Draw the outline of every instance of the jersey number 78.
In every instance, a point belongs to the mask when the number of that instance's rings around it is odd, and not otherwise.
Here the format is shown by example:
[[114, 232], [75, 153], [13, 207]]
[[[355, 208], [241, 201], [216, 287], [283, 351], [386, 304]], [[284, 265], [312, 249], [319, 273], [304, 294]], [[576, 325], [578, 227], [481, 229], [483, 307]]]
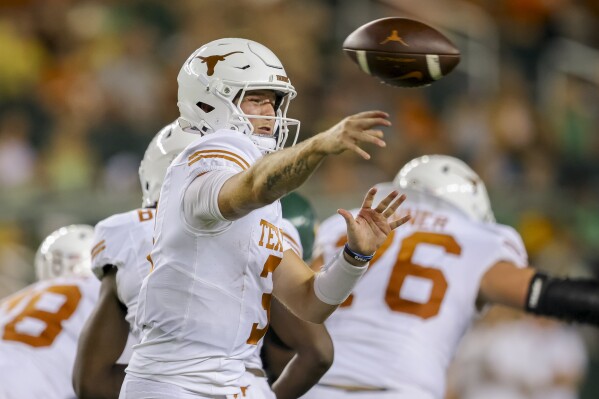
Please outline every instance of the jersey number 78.
[[[21, 312], [11, 319], [5, 326], [2, 339], [6, 341], [14, 341], [23, 343], [33, 347], [45, 347], [51, 345], [62, 330], [62, 322], [69, 319], [76, 309], [81, 298], [81, 293], [78, 287], [74, 285], [54, 285], [29, 295], [31, 293], [26, 291], [19, 295], [7, 299], [6, 303], [8, 310], [15, 308], [22, 300], [27, 300], [27, 303]], [[38, 335], [32, 335], [19, 330], [19, 323], [26, 321], [28, 319], [35, 319], [44, 323], [45, 327]], [[41, 305], [45, 295], [58, 295], [64, 297], [64, 302], [55, 312], [44, 310]]]

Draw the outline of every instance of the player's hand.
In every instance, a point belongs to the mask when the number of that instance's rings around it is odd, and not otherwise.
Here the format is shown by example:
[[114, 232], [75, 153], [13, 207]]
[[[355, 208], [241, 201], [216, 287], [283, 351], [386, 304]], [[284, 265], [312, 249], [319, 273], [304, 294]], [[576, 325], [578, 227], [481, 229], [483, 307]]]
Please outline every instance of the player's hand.
[[338, 213], [345, 219], [347, 227], [348, 245], [352, 251], [365, 255], [371, 255], [384, 243], [391, 231], [407, 222], [410, 218], [408, 215], [398, 219], [395, 213], [398, 208], [404, 201], [406, 197], [405, 195], [399, 196], [398, 191], [393, 191], [388, 195], [374, 208], [372, 208], [373, 202], [377, 190], [374, 186], [367, 193], [360, 210], [355, 218], [349, 211], [339, 208]]
[[360, 147], [367, 143], [371, 143], [383, 148], [387, 145], [383, 139], [384, 135], [382, 131], [374, 128], [378, 126], [391, 126], [391, 122], [388, 119], [389, 115], [381, 111], [366, 111], [345, 118], [335, 125], [326, 131], [318, 135], [318, 149], [328, 154], [338, 154], [348, 150], [354, 151], [366, 160], [370, 159], [370, 155]]

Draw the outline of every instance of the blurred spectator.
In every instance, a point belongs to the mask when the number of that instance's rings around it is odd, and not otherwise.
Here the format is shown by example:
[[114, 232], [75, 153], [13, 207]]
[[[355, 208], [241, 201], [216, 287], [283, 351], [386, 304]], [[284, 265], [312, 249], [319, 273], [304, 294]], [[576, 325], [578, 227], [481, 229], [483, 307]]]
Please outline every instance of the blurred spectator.
[[33, 281], [33, 266], [34, 252], [25, 244], [23, 231], [14, 223], [0, 223], [0, 299], [5, 297], [15, 292], [24, 287]]
[[596, 176], [599, 169], [599, 162], [596, 158], [599, 154], [599, 140], [596, 134], [596, 128], [599, 118], [596, 111], [599, 98], [599, 87], [592, 88], [585, 82], [578, 81], [572, 78], [568, 78], [557, 81], [552, 91], [552, 99], [549, 111], [551, 116], [549, 120], [555, 133], [555, 144], [558, 152], [559, 180], [562, 185], [575, 186], [587, 183]]
[[553, 320], [528, 316], [502, 308], [494, 308], [477, 326], [464, 337], [451, 368], [448, 399], [456, 398], [465, 399], [574, 399], [579, 398], [578, 392], [586, 371], [588, 361], [587, 352], [583, 338], [575, 328]]
[[109, 159], [104, 170], [103, 177], [103, 183], [102, 187], [105, 191], [120, 192], [125, 191], [129, 192], [139, 188], [140, 183], [138, 171], [141, 160], [140, 157], [134, 154], [121, 152]]
[[135, 21], [122, 32], [119, 39], [122, 46], [120, 57], [105, 65], [98, 73], [100, 84], [109, 101], [108, 105], [112, 113], [119, 116], [129, 125], [140, 131], [150, 128], [161, 123], [154, 119], [160, 116], [160, 109], [164, 107], [162, 91], [165, 81], [160, 78], [160, 65], [153, 56], [153, 52], [156, 46], [158, 32], [154, 28]]
[[4, 189], [10, 189], [22, 187], [32, 183], [34, 178], [36, 165], [36, 154], [30, 142], [29, 134], [30, 130], [30, 123], [26, 116], [22, 113], [15, 112], [7, 115], [0, 119], [0, 187]]
[[44, 68], [45, 54], [42, 44], [34, 37], [31, 31], [31, 26], [34, 22], [26, 12], [17, 14], [15, 18], [0, 16], [0, 100], [15, 97], [23, 94], [37, 83]]
[[51, 191], [58, 191], [83, 190], [91, 188], [93, 181], [94, 161], [94, 155], [88, 147], [86, 139], [84, 136], [83, 125], [83, 121], [79, 121], [74, 119], [63, 120], [57, 127], [43, 156], [42, 173], [46, 176], [44, 180]]
[[[315, 196], [318, 214], [330, 214], [336, 206], [356, 206], [364, 190], [376, 181], [391, 180], [400, 166], [415, 156], [430, 152], [456, 155], [470, 162], [487, 183], [498, 220], [518, 226], [535, 262], [570, 267], [562, 273], [599, 274], [599, 208], [597, 202], [599, 175], [599, 111], [599, 67], [588, 60], [599, 59], [599, 6], [597, 1], [533, 0], [447, 0], [447, 16], [434, 0], [398, 0], [388, 1], [248, 0], [229, 2], [214, 0], [132, 0], [127, 2], [91, 0], [5, 0], [0, 3], [0, 222], [11, 220], [10, 237], [20, 237], [12, 231], [35, 231], [54, 216], [79, 222], [137, 206], [139, 191], [136, 175], [139, 160], [155, 131], [178, 116], [176, 76], [186, 56], [201, 44], [222, 37], [246, 37], [266, 44], [281, 57], [298, 92], [289, 113], [302, 121], [300, 140], [313, 135], [341, 116], [368, 109], [381, 109], [392, 114], [393, 126], [385, 131], [387, 149], [368, 148], [373, 158], [367, 162], [347, 155], [325, 165], [301, 190]], [[341, 41], [360, 23], [392, 15], [412, 17], [438, 27], [459, 42], [463, 60], [454, 73], [429, 88], [399, 89], [383, 85], [351, 63], [341, 49]], [[589, 59], [579, 60], [567, 53], [569, 68], [555, 68], [548, 57], [558, 39], [566, 39], [590, 51]], [[498, 56], [497, 75], [477, 65], [481, 55]], [[15, 238], [18, 245], [34, 249], [37, 243]], [[582, 76], [578, 67], [581, 62], [590, 73]], [[81, 205], [82, 192], [89, 195]]]

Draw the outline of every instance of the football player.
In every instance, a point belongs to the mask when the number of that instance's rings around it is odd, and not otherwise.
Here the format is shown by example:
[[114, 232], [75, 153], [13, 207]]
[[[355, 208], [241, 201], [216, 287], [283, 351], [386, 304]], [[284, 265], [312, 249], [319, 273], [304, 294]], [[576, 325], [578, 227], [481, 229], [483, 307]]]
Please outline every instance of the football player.
[[74, 397], [71, 378], [78, 337], [85, 321], [91, 312], [98, 296], [99, 284], [92, 274], [90, 266], [90, 251], [92, 247], [93, 227], [86, 225], [70, 225], [56, 230], [43, 241], [36, 254], [35, 261], [36, 275], [39, 281], [0, 301], [0, 399], [65, 399]]
[[[381, 398], [440, 399], [444, 396], [447, 368], [460, 340], [478, 312], [486, 304], [500, 304], [544, 315], [591, 323], [599, 323], [599, 286], [596, 282], [560, 280], [543, 275], [528, 267], [526, 250], [518, 233], [510, 227], [496, 223], [484, 183], [475, 172], [462, 161], [449, 156], [431, 155], [412, 160], [401, 169], [393, 182], [378, 185], [380, 195], [399, 189], [406, 193], [408, 198], [401, 211], [411, 215], [411, 222], [403, 228], [393, 232], [372, 259], [369, 270], [357, 285], [352, 295], [326, 323], [334, 343], [335, 357], [333, 365], [317, 385], [303, 398]], [[323, 222], [317, 234], [315, 267], [330, 261], [347, 240], [343, 218], [334, 215]]]
[[346, 118], [330, 129], [292, 147], [283, 149], [290, 126], [299, 122], [286, 117], [288, 105], [296, 93], [280, 61], [267, 47], [253, 41], [233, 38], [211, 42], [196, 50], [185, 62], [178, 76], [180, 123], [184, 130], [203, 136], [184, 150], [171, 164], [161, 191], [161, 202], [156, 216], [155, 241], [150, 257], [153, 270], [143, 283], [139, 298], [136, 321], [141, 329], [142, 339], [134, 348], [120, 396], [124, 399], [156, 397], [198, 397], [209, 398], [242, 395], [241, 384], [245, 360], [253, 353], [267, 330], [272, 295], [303, 320], [322, 323], [347, 296], [364, 271], [371, 255], [393, 230], [408, 220], [392, 217], [404, 198], [394, 191], [373, 207], [374, 189], [369, 190], [360, 213], [355, 218], [345, 210], [340, 210], [348, 225], [349, 245], [330, 264], [326, 272], [314, 274], [293, 250], [288, 249], [282, 237], [280, 198], [300, 186], [327, 156], [351, 150], [368, 159], [369, 155], [360, 147], [369, 142], [384, 147], [383, 134], [377, 127], [390, 125], [387, 114], [379, 111], [364, 112]]
[[[166, 171], [170, 163], [185, 147], [198, 138], [196, 135], [183, 132], [175, 121], [162, 129], [154, 136], [145, 153], [139, 169], [139, 174], [142, 190], [142, 208], [111, 216], [101, 221], [95, 226], [94, 243], [92, 254], [92, 270], [101, 282], [99, 299], [81, 334], [73, 375], [73, 385], [79, 398], [117, 398], [124, 378], [126, 364], [117, 361], [126, 348], [139, 341], [139, 332], [135, 327], [134, 321], [137, 305], [137, 300], [142, 281], [151, 270], [147, 257], [152, 248], [152, 239], [156, 206]], [[133, 338], [131, 344], [127, 344], [130, 331]]]
[[[133, 343], [139, 343], [139, 332], [135, 327], [134, 319], [139, 291], [143, 280], [151, 269], [147, 257], [151, 250], [154, 218], [161, 187], [169, 164], [185, 148], [199, 136], [183, 132], [176, 121], [164, 128], [153, 138], [146, 151], [139, 170], [142, 193], [142, 208], [112, 216], [98, 223], [95, 228], [94, 247], [92, 254], [92, 269], [101, 281], [101, 286], [99, 299], [81, 334], [73, 375], [73, 384], [79, 398], [117, 398], [125, 375], [122, 353], [132, 345], [127, 344], [129, 332], [133, 334]], [[296, 398], [307, 391], [324, 373], [332, 362], [332, 344], [324, 327], [294, 319], [284, 307], [279, 305], [272, 310], [276, 328], [286, 334], [285, 338], [297, 353], [296, 366], [291, 366], [288, 370], [289, 377], [281, 379], [273, 386], [278, 398]], [[266, 380], [258, 350], [246, 362], [247, 373], [242, 384], [248, 399], [268, 398], [273, 394]], [[284, 237], [291, 247], [301, 255], [302, 249], [299, 234], [291, 222], [283, 221]]]

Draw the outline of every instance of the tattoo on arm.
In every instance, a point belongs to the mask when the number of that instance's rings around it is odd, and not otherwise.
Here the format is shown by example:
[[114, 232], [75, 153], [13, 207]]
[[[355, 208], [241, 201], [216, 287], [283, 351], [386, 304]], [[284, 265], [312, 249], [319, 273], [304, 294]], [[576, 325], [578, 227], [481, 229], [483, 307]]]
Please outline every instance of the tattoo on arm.
[[305, 179], [310, 173], [314, 171], [315, 167], [314, 165], [310, 166], [306, 158], [300, 157], [295, 162], [275, 171], [267, 177], [266, 183], [269, 190], [272, 190], [276, 188], [280, 181], [288, 181], [294, 177], [298, 177], [301, 179]]

